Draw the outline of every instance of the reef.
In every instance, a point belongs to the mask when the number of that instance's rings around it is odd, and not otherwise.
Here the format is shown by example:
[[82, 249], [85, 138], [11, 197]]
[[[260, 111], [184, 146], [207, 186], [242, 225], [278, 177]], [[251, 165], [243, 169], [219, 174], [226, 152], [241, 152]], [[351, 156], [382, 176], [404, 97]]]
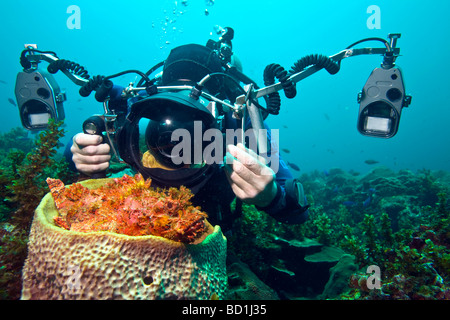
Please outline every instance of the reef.
[[7, 152], [7, 156], [4, 161], [2, 168], [2, 179], [9, 182], [4, 187], [9, 194], [6, 198], [9, 206], [11, 209], [5, 220], [9, 218], [13, 219], [13, 224], [24, 230], [29, 230], [34, 211], [43, 196], [47, 191], [46, 189], [45, 178], [49, 175], [63, 179], [67, 181], [70, 175], [66, 173], [69, 170], [64, 166], [64, 162], [61, 157], [57, 155], [57, 149], [60, 145], [58, 140], [64, 136], [63, 123], [50, 120], [48, 128], [40, 133], [34, 141], [30, 139], [23, 140], [19, 140], [20, 143], [12, 142], [8, 138], [11, 134], [19, 134], [19, 137], [24, 135], [23, 129], [12, 129], [10, 133], [6, 134], [7, 139], [3, 144], [3, 152]]
[[[309, 220], [304, 225], [292, 226], [279, 223], [253, 206], [243, 205], [243, 214], [234, 222], [232, 235], [228, 237], [229, 256], [237, 257], [229, 263], [228, 282], [231, 287], [227, 294], [222, 292], [221, 297], [238, 299], [449, 299], [450, 263], [449, 191], [450, 173], [443, 171], [420, 170], [416, 172], [408, 170], [394, 171], [384, 167], [376, 167], [364, 176], [354, 171], [345, 171], [338, 168], [302, 174], [299, 178], [303, 184], [311, 207]], [[22, 291], [22, 269], [27, 253], [30, 226], [37, 206], [48, 189], [46, 178], [50, 176], [61, 181], [65, 185], [74, 183], [78, 177], [69, 171], [65, 162], [56, 150], [64, 133], [61, 123], [51, 122], [48, 129], [35, 137], [19, 128], [0, 134], [0, 191], [3, 199], [0, 208], [0, 299], [19, 299]], [[57, 227], [52, 217], [50, 230], [88, 235], [96, 232], [71, 231], [66, 228], [104, 228], [100, 220], [82, 223], [70, 219], [66, 221], [61, 218]], [[369, 289], [371, 274], [366, 271], [371, 265], [379, 266], [381, 275], [379, 288]], [[141, 222], [128, 214], [128, 232], [136, 231]], [[135, 283], [149, 283], [150, 277], [141, 278], [151, 269], [139, 270], [142, 274]], [[66, 280], [72, 275], [69, 261], [62, 269]], [[187, 243], [196, 237], [196, 233], [188, 233]], [[225, 269], [221, 264], [220, 280], [224, 283], [223, 274]], [[101, 250], [102, 242], [93, 245], [94, 250]], [[182, 240], [180, 234], [172, 233], [171, 237]], [[143, 219], [149, 230], [155, 226]], [[203, 297], [216, 292], [205, 291]], [[48, 251], [58, 251], [53, 246]], [[128, 237], [117, 233], [116, 237]], [[156, 224], [159, 231], [166, 232]], [[176, 241], [180, 245], [191, 245]], [[68, 241], [72, 238], [61, 238]]]
[[[133, 236], [104, 231], [84, 232], [69, 230], [56, 225], [54, 217], [59, 215], [52, 194], [48, 193], [42, 200], [35, 212], [28, 243], [28, 253], [23, 270], [23, 283], [21, 299], [76, 300], [100, 299], [104, 300], [121, 299], [207, 299], [214, 298], [223, 299], [227, 287], [226, 264], [227, 242], [218, 225], [214, 227], [205, 221], [205, 232], [191, 244], [175, 241], [159, 236], [149, 235]], [[98, 190], [107, 184], [116, 183], [113, 178], [82, 181], [81, 186], [90, 190]], [[139, 177], [134, 183], [131, 177], [125, 179], [135, 187], [135, 183], [145, 185], [145, 181]]]
[[62, 145], [59, 141], [64, 135], [63, 123], [50, 120], [48, 128], [35, 136], [22, 128], [14, 128], [8, 132], [0, 134], [0, 191], [2, 198], [0, 208], [0, 299], [19, 299], [21, 289], [21, 273], [27, 250], [28, 235], [35, 209], [48, 189], [45, 182], [45, 178], [50, 175], [69, 183], [77, 176], [70, 172], [66, 162], [56, 149]]
[[56, 225], [68, 230], [84, 232], [106, 231], [133, 236], [151, 235], [164, 237], [168, 239], [186, 243], [190, 243], [202, 235], [205, 230], [205, 219], [208, 215], [201, 211], [199, 207], [194, 207], [190, 200], [193, 196], [190, 190], [183, 186], [179, 188], [155, 189], [151, 187], [151, 179], [144, 180], [141, 174], [137, 174], [133, 177], [125, 174], [122, 178], [114, 178], [103, 186], [97, 189], [89, 189], [78, 183], [73, 184], [67, 187], [60, 180], [47, 178], [47, 182], [59, 213], [54, 218]]
[[[449, 217], [450, 209], [448, 197], [450, 174], [442, 171], [421, 170], [415, 173], [408, 170], [395, 171], [382, 167], [377, 167], [364, 176], [352, 171], [347, 172], [338, 168], [323, 172], [317, 171], [299, 176], [307, 193], [310, 217], [306, 223], [294, 226], [279, 223], [263, 212], [258, 211], [252, 206], [243, 205], [242, 217], [235, 222], [233, 236], [229, 237], [230, 251], [247, 264], [260, 280], [274, 290], [283, 299], [450, 299], [450, 232]], [[372, 275], [368, 270], [369, 266], [377, 266], [380, 270], [380, 284], [378, 288], [368, 289], [367, 284]]]

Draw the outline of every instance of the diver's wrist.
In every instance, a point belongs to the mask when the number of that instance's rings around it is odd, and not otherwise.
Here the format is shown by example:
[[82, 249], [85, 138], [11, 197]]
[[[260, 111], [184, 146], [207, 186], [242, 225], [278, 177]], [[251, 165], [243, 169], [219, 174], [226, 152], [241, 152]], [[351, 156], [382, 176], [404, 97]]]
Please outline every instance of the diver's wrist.
[[260, 199], [255, 204], [256, 206], [261, 208], [265, 208], [269, 206], [273, 203], [274, 200], [280, 192], [278, 185], [275, 181], [271, 181], [273, 182], [269, 185], [267, 187], [263, 192]]

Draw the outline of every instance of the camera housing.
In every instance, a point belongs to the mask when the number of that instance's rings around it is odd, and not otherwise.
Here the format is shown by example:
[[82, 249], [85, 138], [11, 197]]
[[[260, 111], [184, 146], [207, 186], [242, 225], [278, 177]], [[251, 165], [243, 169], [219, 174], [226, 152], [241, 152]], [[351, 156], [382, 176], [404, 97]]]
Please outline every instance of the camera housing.
[[65, 93], [61, 93], [60, 88], [51, 74], [43, 70], [35, 70], [29, 71], [19, 72], [16, 79], [15, 94], [19, 110], [20, 117], [23, 127], [29, 130], [42, 130], [48, 127], [48, 119], [63, 120], [65, 117], [63, 103], [66, 99]]
[[362, 135], [386, 138], [391, 138], [397, 133], [401, 116], [402, 108], [408, 106], [411, 102], [411, 96], [405, 95], [405, 88], [401, 70], [398, 68], [375, 68], [372, 72], [364, 86], [361, 93], [358, 94], [358, 102], [360, 105], [357, 124], [357, 129]]

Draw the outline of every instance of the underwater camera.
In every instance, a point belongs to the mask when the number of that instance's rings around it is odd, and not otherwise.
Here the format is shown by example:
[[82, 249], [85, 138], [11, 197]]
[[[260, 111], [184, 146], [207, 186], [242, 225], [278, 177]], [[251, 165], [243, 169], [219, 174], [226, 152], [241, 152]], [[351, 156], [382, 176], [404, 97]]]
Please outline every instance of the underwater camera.
[[61, 93], [58, 85], [52, 76], [43, 70], [30, 72], [22, 72], [17, 75], [15, 93], [21, 120], [23, 127], [30, 130], [34, 130], [45, 129], [50, 118], [60, 120], [64, 119], [63, 101], [65, 100], [65, 94]]
[[398, 130], [401, 112], [403, 107], [407, 107], [411, 101], [411, 97], [405, 94], [405, 90], [401, 70], [397, 68], [391, 68], [387, 69], [381, 68], [377, 68], [373, 70], [362, 91], [358, 96], [358, 102], [360, 105], [357, 127], [360, 133], [364, 135], [389, 138], [395, 135]]
[[[358, 131], [363, 135], [387, 138], [391, 138], [396, 134], [398, 130], [401, 112], [403, 107], [408, 107], [411, 102], [411, 96], [405, 94], [405, 88], [402, 73], [400, 69], [394, 67], [394, 53], [388, 50], [385, 54], [381, 68], [375, 68], [372, 72], [363, 88], [362, 92], [358, 94], [358, 102], [360, 106], [357, 124]], [[391, 42], [390, 48], [396, 45], [394, 43], [400, 36], [400, 34], [390, 34]]]
[[[373, 71], [359, 96], [358, 132], [367, 136], [390, 138], [397, 134], [402, 108], [410, 105], [411, 97], [406, 95], [401, 70], [394, 65], [400, 51], [396, 46], [400, 34], [389, 34], [389, 41], [381, 38], [368, 38], [358, 41], [332, 56], [316, 54], [308, 55], [296, 61], [289, 71], [274, 63], [265, 67], [263, 75], [264, 87], [259, 88], [257, 83], [244, 74], [239, 61], [232, 52], [233, 28], [221, 28], [221, 35], [218, 41], [209, 40], [206, 45], [192, 44], [183, 45], [172, 49], [168, 57], [144, 73], [138, 70], [128, 70], [107, 76], [96, 75], [91, 78], [85, 68], [74, 62], [58, 58], [55, 52], [37, 50], [36, 46], [27, 45], [20, 58], [23, 71], [19, 73], [16, 83], [16, 95], [23, 127], [30, 130], [45, 129], [48, 119], [64, 119], [62, 104], [64, 97], [51, 74], [61, 71], [80, 87], [80, 96], [87, 97], [95, 90], [95, 99], [103, 104], [103, 114], [95, 115], [84, 121], [83, 128], [84, 133], [101, 135], [111, 147], [115, 159], [128, 164], [159, 186], [178, 186], [182, 184], [192, 189], [199, 186], [204, 177], [212, 175], [218, 164], [205, 161], [204, 157], [197, 158], [178, 145], [180, 132], [185, 132], [194, 138], [186, 143], [193, 150], [204, 150], [208, 148], [202, 137], [211, 132], [225, 134], [227, 120], [237, 121], [242, 129], [251, 127], [255, 132], [264, 128], [263, 120], [270, 114], [275, 115], [280, 113], [281, 100], [279, 91], [284, 91], [285, 96], [290, 99], [296, 96], [296, 83], [323, 69], [334, 75], [340, 70], [342, 59], [360, 55], [380, 55], [384, 58], [381, 67]], [[139, 82], [124, 86], [116, 85], [110, 80], [128, 73], [134, 73], [140, 76]], [[378, 41], [384, 44], [383, 48], [353, 48], [358, 44], [369, 41]], [[259, 152], [271, 149], [258, 139], [257, 148]], [[41, 61], [49, 62], [47, 73], [37, 67]], [[259, 98], [263, 98], [266, 103], [260, 103]], [[217, 135], [211, 139], [220, 139]]]
[[[37, 45], [31, 44], [26, 44], [20, 58], [20, 62], [24, 70], [18, 73], [15, 85], [15, 93], [21, 121], [24, 128], [30, 130], [43, 130], [47, 128], [49, 119], [60, 120], [64, 120], [65, 116], [64, 112], [63, 103], [66, 99], [65, 93], [61, 91], [59, 86], [51, 73], [56, 73], [59, 69], [54, 67], [61, 64], [65, 60], [60, 60], [54, 52], [45, 52], [37, 50]], [[80, 73], [78, 68], [73, 68], [69, 71], [70, 66], [75, 64], [65, 62], [65, 64], [63, 72], [73, 81], [77, 84], [83, 84], [83, 80], [72, 71], [85, 76], [86, 72]], [[39, 69], [38, 65], [42, 59], [51, 63], [46, 70]]]
[[65, 93], [61, 93], [59, 86], [52, 75], [45, 70], [39, 70], [36, 66], [32, 67], [34, 61], [25, 60], [27, 68], [23, 72], [19, 72], [16, 79], [15, 94], [19, 111], [20, 117], [23, 127], [29, 130], [39, 130], [47, 128], [48, 119], [54, 119], [61, 120], [65, 118], [64, 114], [63, 103], [66, 99]]

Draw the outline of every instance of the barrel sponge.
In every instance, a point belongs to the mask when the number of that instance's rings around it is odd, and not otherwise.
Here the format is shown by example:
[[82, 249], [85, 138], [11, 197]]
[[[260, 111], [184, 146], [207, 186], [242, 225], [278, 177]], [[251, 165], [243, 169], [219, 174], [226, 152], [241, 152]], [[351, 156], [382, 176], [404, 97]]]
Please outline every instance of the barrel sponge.
[[[226, 239], [223, 235], [219, 226], [212, 227], [208, 222], [207, 232], [193, 244], [186, 244], [155, 236], [130, 236], [106, 232], [95, 232], [85, 233], [66, 230], [55, 225], [52, 219], [57, 213], [52, 196], [49, 192], [42, 200], [35, 212], [28, 243], [28, 254], [23, 270], [22, 299], [197, 299], [223, 298], [227, 287], [226, 262]], [[84, 185], [89, 188], [96, 188], [109, 179], [85, 180]]]

